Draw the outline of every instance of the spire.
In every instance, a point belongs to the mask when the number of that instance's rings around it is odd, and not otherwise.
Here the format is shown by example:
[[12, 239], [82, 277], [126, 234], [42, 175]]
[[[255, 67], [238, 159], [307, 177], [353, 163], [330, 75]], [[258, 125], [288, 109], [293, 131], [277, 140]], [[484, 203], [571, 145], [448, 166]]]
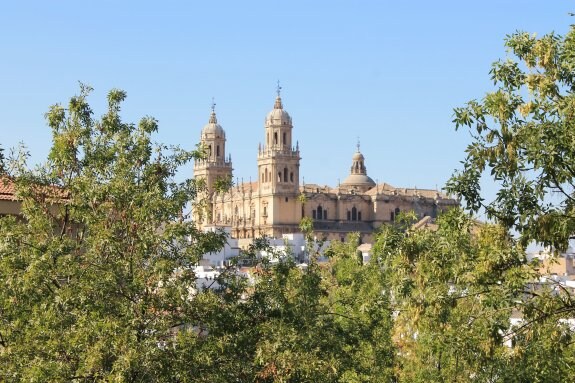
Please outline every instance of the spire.
[[209, 123], [217, 123], [217, 120], [215, 112], [215, 108], [216, 104], [213, 97], [212, 98], [211, 111], [212, 109], [211, 115], [209, 121]]
[[357, 153], [360, 153], [360, 140], [358, 135], [357, 139], [357, 143], [356, 145], [357, 149]]
[[281, 91], [282, 87], [280, 85], [279, 79], [277, 82], [277, 89], [276, 87], [277, 97], [275, 101], [274, 108], [275, 109], [283, 109], [281, 98]]

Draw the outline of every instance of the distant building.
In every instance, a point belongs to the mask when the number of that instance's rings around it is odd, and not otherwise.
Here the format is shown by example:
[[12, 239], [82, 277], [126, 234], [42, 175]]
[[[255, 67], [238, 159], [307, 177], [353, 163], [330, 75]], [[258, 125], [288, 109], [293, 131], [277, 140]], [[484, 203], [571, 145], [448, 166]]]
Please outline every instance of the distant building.
[[217, 120], [214, 106], [208, 123], [201, 131], [200, 141], [207, 152], [207, 158], [194, 161], [194, 177], [205, 180], [207, 187], [206, 204], [195, 206], [195, 220], [203, 227], [217, 225], [230, 225], [232, 237], [243, 239], [266, 235], [273, 238], [281, 238], [283, 234], [299, 232], [299, 223], [303, 217], [313, 218], [315, 234], [320, 238], [343, 241], [348, 233], [360, 232], [362, 242], [370, 242], [375, 229], [386, 223], [393, 222], [401, 212], [413, 211], [421, 218], [428, 216], [434, 218], [442, 211], [458, 205], [458, 201], [436, 190], [409, 188], [397, 188], [385, 183], [377, 184], [367, 174], [364, 157], [358, 142], [356, 152], [352, 155], [349, 176], [336, 187], [300, 183], [300, 150], [298, 142], [292, 138], [293, 125], [291, 116], [284, 110], [279, 86], [274, 107], [266, 116], [264, 126], [264, 143], [259, 145], [257, 156], [257, 173], [256, 182], [240, 183], [225, 192], [216, 191], [215, 184], [217, 180], [233, 177], [231, 156], [226, 156], [226, 138], [224, 130]]
[[240, 249], [238, 245], [238, 240], [230, 236], [231, 228], [226, 226], [222, 227], [214, 226], [210, 226], [208, 227], [204, 227], [204, 231], [208, 232], [213, 232], [222, 231], [227, 234], [227, 240], [223, 247], [217, 252], [213, 252], [204, 254], [200, 263], [201, 266], [208, 266], [221, 267], [227, 264], [228, 261], [232, 258], [239, 256], [240, 252]]

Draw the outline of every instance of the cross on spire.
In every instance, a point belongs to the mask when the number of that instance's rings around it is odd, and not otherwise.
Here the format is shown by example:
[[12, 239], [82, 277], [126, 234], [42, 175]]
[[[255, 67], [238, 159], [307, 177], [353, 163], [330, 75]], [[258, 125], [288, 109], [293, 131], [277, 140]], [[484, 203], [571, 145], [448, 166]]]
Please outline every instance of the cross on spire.
[[360, 151], [360, 140], [358, 135], [357, 139], [357, 143], [356, 145], [358, 154]]
[[215, 112], [215, 108], [216, 104], [213, 96], [212, 99], [211, 108], [212, 112]]
[[276, 87], [277, 96], [280, 97], [282, 87], [280, 86], [280, 82], [281, 81], [277, 80], [277, 89]]

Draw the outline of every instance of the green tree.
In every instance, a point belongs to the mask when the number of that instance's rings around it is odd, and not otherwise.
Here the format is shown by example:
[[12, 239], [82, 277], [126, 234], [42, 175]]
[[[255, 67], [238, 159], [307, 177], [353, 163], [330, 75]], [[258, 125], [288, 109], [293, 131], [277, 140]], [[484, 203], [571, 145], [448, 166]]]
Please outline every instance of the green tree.
[[[497, 90], [488, 93], [480, 100], [472, 100], [464, 107], [456, 108], [454, 121], [457, 127], [468, 127], [474, 141], [468, 146], [463, 168], [448, 182], [448, 190], [463, 197], [469, 209], [475, 212], [485, 208], [487, 215], [506, 227], [516, 230], [525, 244], [533, 240], [560, 249], [564, 249], [570, 236], [575, 232], [575, 117], [575, 30], [572, 26], [565, 38], [552, 33], [539, 38], [526, 32], [518, 32], [506, 37], [505, 45], [511, 56], [494, 63], [490, 73]], [[500, 186], [494, 201], [485, 200], [481, 192], [481, 178], [484, 174]]]
[[[561, 318], [566, 319], [571, 315], [558, 312], [560, 299], [567, 299], [565, 294], [559, 299], [552, 286], [533, 284], [538, 279], [535, 270], [526, 262], [523, 249], [517, 245], [504, 227], [497, 225], [477, 225], [469, 216], [456, 208], [440, 216], [437, 231], [407, 229], [402, 231], [398, 226], [386, 226], [378, 237], [374, 251], [384, 271], [385, 285], [390, 292], [390, 302], [395, 314], [393, 324], [393, 341], [397, 351], [397, 377], [400, 382], [558, 382], [570, 379], [573, 373], [572, 361], [575, 349], [572, 343], [571, 329]], [[510, 319], [521, 316], [522, 322], [514, 326]]]
[[[539, 38], [523, 31], [507, 36], [505, 43], [509, 53], [509, 58], [494, 63], [490, 73], [496, 89], [481, 99], [468, 102], [466, 106], [455, 109], [454, 120], [456, 127], [468, 127], [473, 138], [461, 171], [457, 172], [448, 183], [447, 190], [462, 197], [471, 212], [483, 211], [500, 226], [507, 238], [502, 245], [491, 249], [485, 261], [499, 265], [492, 271], [502, 295], [493, 297], [520, 320], [518, 325], [497, 331], [512, 344], [492, 366], [500, 366], [492, 380], [527, 382], [532, 381], [563, 381], [572, 376], [573, 346], [573, 327], [567, 324], [574, 319], [573, 291], [558, 283], [552, 282], [539, 283], [537, 265], [528, 263], [523, 255], [525, 246], [534, 241], [560, 251], [565, 249], [575, 230], [575, 132], [574, 117], [575, 107], [575, 29], [573, 25], [564, 37], [552, 33]], [[481, 183], [493, 181], [499, 188], [494, 200], [487, 200], [482, 193]], [[519, 235], [518, 241], [506, 233], [510, 229]], [[493, 235], [483, 240], [491, 241], [499, 236]], [[493, 287], [488, 287], [488, 296], [494, 292]]]
[[121, 122], [120, 106], [126, 95], [123, 91], [113, 90], [108, 94], [108, 111], [96, 120], [86, 99], [91, 89], [82, 84], [80, 94], [72, 98], [66, 107], [53, 105], [45, 116], [53, 133], [53, 145], [46, 164], [31, 172], [25, 167], [24, 154], [7, 162], [8, 178], [16, 184], [18, 198], [22, 201], [22, 217], [0, 217], [0, 282], [0, 381], [54, 381], [169, 381], [171, 361], [167, 350], [174, 347], [173, 330], [183, 324], [193, 324], [183, 315], [194, 303], [190, 297], [195, 286], [193, 274], [185, 267], [196, 262], [202, 253], [219, 248], [225, 239], [218, 233], [199, 233], [193, 224], [182, 218], [182, 213], [197, 191], [193, 180], [175, 183], [175, 170], [198, 155], [194, 152], [152, 144], [151, 136], [157, 129], [157, 121], [147, 116], [136, 125]]
[[323, 264], [316, 262], [313, 253], [308, 268], [300, 269], [289, 256], [275, 265], [263, 263], [257, 269], [256, 282], [252, 287], [237, 282], [232, 278], [222, 279], [222, 289], [197, 296], [202, 302], [193, 306], [188, 316], [202, 318], [202, 325], [208, 335], [204, 337], [191, 337], [181, 334], [186, 340], [179, 344], [188, 346], [189, 353], [179, 353], [176, 370], [187, 371], [184, 375], [193, 377], [194, 382], [219, 382], [240, 381], [273, 382], [373, 382], [392, 381], [394, 352], [390, 339], [391, 315], [383, 289], [380, 269], [374, 265], [373, 269], [362, 268], [355, 255], [357, 240], [334, 248], [330, 250], [330, 262]]

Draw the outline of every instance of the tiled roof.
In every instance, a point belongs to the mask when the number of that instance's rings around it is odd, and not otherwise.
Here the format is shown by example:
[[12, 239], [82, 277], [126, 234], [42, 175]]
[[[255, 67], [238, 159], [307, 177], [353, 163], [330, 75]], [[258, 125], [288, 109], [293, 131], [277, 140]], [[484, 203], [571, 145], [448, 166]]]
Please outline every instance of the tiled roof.
[[7, 177], [3, 177], [1, 178], [0, 179], [0, 200], [7, 200], [11, 201], [16, 199], [15, 196], [15, 186], [13, 182], [8, 178]]
[[[34, 192], [47, 198], [53, 202], [60, 201], [68, 198], [68, 196], [64, 189], [56, 186], [50, 186], [38, 185], [33, 188]], [[10, 178], [3, 176], [5, 177], [0, 177], [0, 200], [14, 201], [18, 199], [16, 196], [16, 187], [14, 182]]]

